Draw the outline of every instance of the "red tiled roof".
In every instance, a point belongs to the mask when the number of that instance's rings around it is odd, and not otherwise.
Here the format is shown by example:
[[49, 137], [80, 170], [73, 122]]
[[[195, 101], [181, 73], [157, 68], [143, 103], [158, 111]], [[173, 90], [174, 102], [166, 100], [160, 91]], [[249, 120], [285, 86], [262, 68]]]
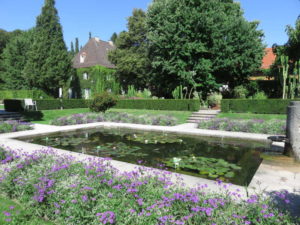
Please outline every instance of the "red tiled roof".
[[262, 64], [261, 69], [269, 69], [274, 62], [276, 58], [276, 56], [273, 52], [272, 48], [266, 48], [265, 50], [265, 54], [262, 60]]

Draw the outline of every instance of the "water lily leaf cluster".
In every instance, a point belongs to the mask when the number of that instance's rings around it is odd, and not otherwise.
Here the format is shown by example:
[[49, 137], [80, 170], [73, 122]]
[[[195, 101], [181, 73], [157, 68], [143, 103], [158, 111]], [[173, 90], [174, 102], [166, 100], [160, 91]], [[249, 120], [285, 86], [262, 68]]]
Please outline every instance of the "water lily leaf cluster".
[[210, 178], [220, 178], [224, 179], [229, 178], [233, 178], [235, 175], [235, 171], [241, 170], [241, 167], [236, 165], [237, 164], [227, 162], [223, 159], [212, 158], [202, 157], [188, 156], [185, 156], [181, 157], [171, 158], [163, 162], [167, 165], [166, 166], [179, 170], [198, 171], [200, 175], [205, 175]]

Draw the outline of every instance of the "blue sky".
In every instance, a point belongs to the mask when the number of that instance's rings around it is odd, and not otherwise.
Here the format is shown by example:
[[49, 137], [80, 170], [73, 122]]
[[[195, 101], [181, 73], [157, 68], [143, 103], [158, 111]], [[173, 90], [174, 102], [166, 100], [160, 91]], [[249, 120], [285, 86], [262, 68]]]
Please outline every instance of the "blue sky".
[[[56, 0], [56, 4], [64, 31], [64, 37], [67, 45], [69, 46], [71, 41], [78, 37], [81, 45], [84, 45], [88, 39], [88, 34], [90, 30], [93, 36], [97, 36], [103, 40], [109, 40], [113, 32], [119, 32], [126, 29], [126, 18], [130, 16], [133, 9], [138, 8], [146, 9], [151, 0], [111, 0], [107, 1], [103, 0]], [[244, 11], [246, 19], [250, 21], [257, 20], [261, 23], [259, 28], [264, 30], [265, 36], [265, 43], [270, 47], [273, 43], [284, 44], [287, 40], [287, 36], [285, 32], [285, 27], [289, 24], [294, 26], [296, 20], [300, 12], [300, 0], [239, 0]], [[0, 28], [10, 31], [17, 29], [29, 29], [35, 25], [36, 18], [40, 13], [44, 0], [0, 0]]]

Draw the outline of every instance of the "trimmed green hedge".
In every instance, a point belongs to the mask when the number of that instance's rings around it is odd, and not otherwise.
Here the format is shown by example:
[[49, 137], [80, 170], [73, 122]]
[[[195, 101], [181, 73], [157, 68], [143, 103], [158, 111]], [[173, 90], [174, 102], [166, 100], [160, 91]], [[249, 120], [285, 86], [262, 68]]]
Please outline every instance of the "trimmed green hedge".
[[[140, 109], [159, 110], [182, 111], [198, 111], [200, 108], [200, 104], [199, 100], [189, 100], [183, 99], [185, 100], [163, 99], [143, 99], [141, 100], [119, 100], [114, 108], [123, 109]], [[88, 108], [90, 100], [80, 99], [46, 99], [40, 100], [42, 99], [38, 99], [34, 101], [36, 101], [38, 110], [44, 110], [59, 109], [62, 107], [63, 109], [82, 108]], [[17, 99], [7, 99], [3, 101], [5, 102], [5, 110], [24, 111], [23, 104], [23, 100]]]
[[114, 108], [123, 109], [139, 109], [160, 110], [181, 111], [198, 111], [200, 108], [200, 101], [198, 100], [189, 100], [185, 99], [181, 100], [169, 99], [140, 99], [138, 100], [119, 100]]
[[45, 99], [50, 97], [42, 91], [40, 90], [2, 90], [4, 91], [0, 91], [0, 100], [9, 99], [18, 99], [18, 98], [22, 99], [27, 98], [36, 99], [40, 99], [41, 97]]
[[82, 108], [88, 108], [89, 106], [89, 100], [81, 99], [63, 99], [62, 102], [62, 107], [65, 109]]
[[47, 99], [43, 100], [33, 100], [36, 101], [38, 111], [39, 110], [48, 110], [57, 109], [61, 109], [61, 100], [59, 99]]
[[223, 99], [221, 102], [221, 111], [225, 113], [229, 112], [238, 113], [247, 113], [268, 114], [286, 114], [286, 111], [290, 101], [297, 101], [300, 99], [293, 99], [295, 100], [287, 99], [264, 99], [260, 100], [242, 99]]

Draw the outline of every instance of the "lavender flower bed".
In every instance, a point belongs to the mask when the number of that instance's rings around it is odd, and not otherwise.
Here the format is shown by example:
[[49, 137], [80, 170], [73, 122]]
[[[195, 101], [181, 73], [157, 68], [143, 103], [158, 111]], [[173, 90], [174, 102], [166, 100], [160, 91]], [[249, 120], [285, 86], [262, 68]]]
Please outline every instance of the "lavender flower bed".
[[215, 119], [211, 119], [200, 121], [197, 127], [202, 129], [219, 130], [229, 131], [244, 132], [252, 133], [275, 134], [285, 134], [286, 126], [286, 121], [284, 120], [274, 120], [276, 119], [268, 120], [263, 120], [255, 119], [249, 120], [237, 119], [221, 118], [217, 118]]
[[61, 117], [51, 121], [51, 124], [60, 126], [69, 125], [83, 124], [97, 122], [117, 122], [126, 123], [145, 124], [156, 125], [169, 126], [176, 125], [177, 123], [177, 118], [171, 116], [161, 115], [146, 115], [138, 116], [130, 114], [125, 113], [111, 112], [108, 112], [104, 113], [88, 113], [74, 114], [70, 116]]
[[6, 133], [20, 131], [29, 130], [34, 128], [31, 127], [31, 123], [23, 122], [14, 120], [11, 120], [7, 121], [1, 121], [0, 124], [0, 133]]
[[[277, 209], [274, 200], [275, 196], [281, 204], [288, 204], [287, 192], [275, 193], [271, 196], [252, 195], [247, 199], [241, 199], [240, 189], [233, 192], [228, 190], [229, 184], [224, 184], [220, 181], [216, 182], [220, 188], [220, 193], [210, 193], [208, 185], [204, 184], [192, 189], [182, 186], [180, 176], [177, 177], [177, 182], [173, 183], [170, 178], [170, 172], [161, 170], [140, 167], [131, 172], [122, 173], [110, 165], [109, 159], [91, 158], [85, 161], [79, 161], [69, 155], [57, 155], [53, 149], [43, 150], [30, 154], [26, 154], [16, 151], [0, 149], [0, 191], [9, 197], [16, 199], [23, 204], [31, 215], [42, 217], [59, 224], [158, 224], [162, 225], [171, 224], [255, 224], [296, 224], [288, 213]], [[12, 223], [17, 224], [25, 222], [14, 216], [14, 212], [8, 209], [4, 213]]]

